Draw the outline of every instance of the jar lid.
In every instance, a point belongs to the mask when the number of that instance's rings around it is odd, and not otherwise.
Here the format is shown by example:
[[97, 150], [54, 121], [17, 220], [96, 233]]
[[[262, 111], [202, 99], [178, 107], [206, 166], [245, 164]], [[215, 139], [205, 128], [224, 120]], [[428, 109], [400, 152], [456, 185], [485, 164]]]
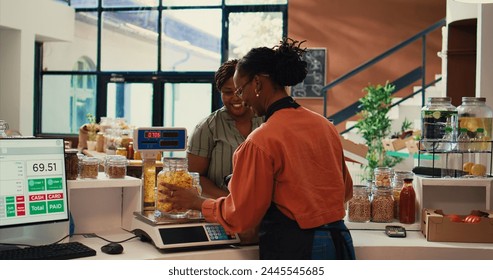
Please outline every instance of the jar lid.
[[84, 158], [83, 159], [83, 163], [86, 164], [99, 164], [99, 159], [94, 157], [86, 157]]
[[394, 171], [394, 178], [412, 178], [414, 177], [414, 173], [412, 171], [408, 171], [396, 170], [398, 171]]
[[126, 158], [127, 157], [121, 156], [117, 156], [119, 157], [114, 157], [109, 159], [107, 162], [109, 165], [114, 164], [119, 164], [119, 165], [123, 164], [127, 165], [128, 161]]
[[486, 102], [486, 98], [484, 97], [462, 97], [462, 102], [473, 102], [475, 101]]
[[374, 172], [379, 173], [392, 173], [393, 175], [393, 169], [389, 167], [378, 167], [374, 169]]
[[439, 102], [451, 102], [451, 97], [428, 97], [428, 102], [434, 102], [432, 101]]
[[65, 149], [65, 153], [68, 154], [77, 154], [79, 151], [76, 149]]

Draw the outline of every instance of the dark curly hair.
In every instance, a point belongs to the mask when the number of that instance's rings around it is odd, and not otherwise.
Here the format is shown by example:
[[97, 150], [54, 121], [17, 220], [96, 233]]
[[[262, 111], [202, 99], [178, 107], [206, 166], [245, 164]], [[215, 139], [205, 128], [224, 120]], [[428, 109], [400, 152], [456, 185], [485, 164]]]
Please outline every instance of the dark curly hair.
[[221, 89], [227, 81], [229, 78], [233, 77], [238, 61], [238, 59], [232, 59], [223, 63], [218, 69], [215, 74], [215, 80], [216, 88], [220, 91], [222, 90]]
[[237, 63], [237, 70], [242, 74], [252, 77], [257, 74], [268, 74], [272, 81], [281, 86], [293, 86], [303, 81], [307, 74], [307, 63], [301, 59], [307, 48], [301, 48], [301, 46], [305, 41], [300, 42], [289, 38], [284, 38], [280, 43], [272, 48], [264, 47], [253, 48]]

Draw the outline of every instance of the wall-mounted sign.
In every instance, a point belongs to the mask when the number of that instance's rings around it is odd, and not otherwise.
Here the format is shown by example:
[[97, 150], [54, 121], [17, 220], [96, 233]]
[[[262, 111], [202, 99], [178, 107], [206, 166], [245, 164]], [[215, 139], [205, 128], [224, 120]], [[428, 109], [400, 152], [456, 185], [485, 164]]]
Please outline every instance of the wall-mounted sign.
[[296, 85], [291, 88], [291, 95], [296, 98], [323, 98], [323, 94], [320, 90], [325, 86], [326, 70], [326, 48], [310, 48], [303, 54], [303, 60], [307, 62], [307, 70], [308, 68], [307, 76], [304, 81]]

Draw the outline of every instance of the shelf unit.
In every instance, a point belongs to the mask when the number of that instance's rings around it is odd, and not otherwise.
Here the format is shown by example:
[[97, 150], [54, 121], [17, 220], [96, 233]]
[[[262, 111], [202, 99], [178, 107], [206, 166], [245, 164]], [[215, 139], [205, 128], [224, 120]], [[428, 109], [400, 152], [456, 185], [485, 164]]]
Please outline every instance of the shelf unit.
[[[493, 141], [466, 142], [470, 145], [479, 145], [486, 148], [482, 150], [458, 150], [458, 148], [465, 142], [439, 140], [441, 141], [420, 140], [419, 147], [424, 147], [423, 142], [425, 142], [434, 148], [431, 150], [425, 150], [419, 149], [417, 153], [417, 165], [420, 167], [427, 165], [433, 169], [432, 177], [464, 177], [463, 167], [465, 162], [479, 163], [483, 164], [486, 169], [486, 175], [492, 176], [493, 159], [492, 152]], [[450, 151], [442, 151], [436, 147], [443, 146], [447, 145], [457, 147]], [[440, 170], [441, 176], [436, 175], [435, 169]], [[424, 164], [423, 161], [428, 161], [430, 164]]]
[[140, 209], [141, 202], [140, 195], [141, 179], [128, 176], [121, 179], [113, 179], [107, 178], [103, 172], [98, 172], [98, 179], [87, 179], [67, 180], [67, 184], [69, 193], [69, 205], [73, 219], [76, 233], [85, 232], [98, 232], [112, 230], [122, 228], [131, 221], [134, 212]]
[[442, 209], [447, 214], [457, 214], [462, 215], [469, 214], [471, 210], [492, 210], [493, 196], [493, 178], [432, 178], [420, 176], [415, 176], [416, 184], [415, 183], [417, 200], [420, 209], [424, 208], [433, 209]]

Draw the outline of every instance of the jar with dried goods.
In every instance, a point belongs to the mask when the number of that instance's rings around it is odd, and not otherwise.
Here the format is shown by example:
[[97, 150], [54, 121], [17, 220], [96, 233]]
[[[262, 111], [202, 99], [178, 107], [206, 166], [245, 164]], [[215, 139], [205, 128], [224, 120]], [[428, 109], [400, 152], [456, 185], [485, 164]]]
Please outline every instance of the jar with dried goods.
[[107, 163], [107, 175], [108, 177], [113, 179], [118, 178], [125, 178], [127, 169], [127, 165], [128, 161], [127, 161], [126, 157], [120, 156], [114, 156], [116, 157], [110, 159]]
[[76, 149], [66, 149], [65, 152], [65, 159], [66, 179], [69, 180], [76, 180], [78, 176], [79, 172], [79, 163], [78, 154], [77, 156], [78, 150]]
[[91, 157], [85, 157], [82, 161], [81, 173], [80, 176], [83, 180], [88, 178], [93, 179], [97, 179], [98, 175], [99, 165], [99, 161], [97, 158]]
[[143, 161], [142, 179], [143, 183], [142, 199], [143, 201], [143, 210], [148, 211], [155, 211], [156, 191], [156, 162], [154, 158], [144, 158]]
[[104, 152], [105, 150], [105, 137], [103, 132], [98, 132], [96, 136], [96, 151], [99, 152]]
[[363, 185], [353, 185], [353, 197], [349, 200], [348, 205], [348, 220], [351, 222], [369, 222], [371, 218], [371, 211], [370, 192], [367, 186]]
[[126, 159], [127, 155], [127, 149], [124, 147], [118, 147], [116, 151], [116, 155], [124, 156]]
[[375, 185], [377, 188], [384, 187], [382, 188], [387, 188], [391, 187], [391, 181], [394, 174], [394, 172], [392, 168], [388, 167], [378, 167], [374, 169], [374, 175]]
[[168, 196], [159, 191], [166, 189], [161, 183], [168, 183], [173, 184], [179, 187], [188, 189], [193, 187], [193, 179], [191, 175], [188, 171], [188, 163], [187, 158], [170, 158], [166, 157], [162, 158], [163, 166], [163, 170], [157, 175], [157, 186], [158, 190], [156, 204], [156, 216], [160, 216], [163, 215], [172, 218], [182, 218], [186, 216], [188, 209], [173, 209], [171, 203], [161, 201], [166, 198]]
[[394, 217], [393, 211], [394, 207], [394, 203], [392, 193], [392, 188], [376, 188], [374, 190], [373, 197], [371, 205], [371, 213], [372, 211], [371, 220], [373, 222], [381, 222], [383, 223], [388, 222], [392, 222]]

